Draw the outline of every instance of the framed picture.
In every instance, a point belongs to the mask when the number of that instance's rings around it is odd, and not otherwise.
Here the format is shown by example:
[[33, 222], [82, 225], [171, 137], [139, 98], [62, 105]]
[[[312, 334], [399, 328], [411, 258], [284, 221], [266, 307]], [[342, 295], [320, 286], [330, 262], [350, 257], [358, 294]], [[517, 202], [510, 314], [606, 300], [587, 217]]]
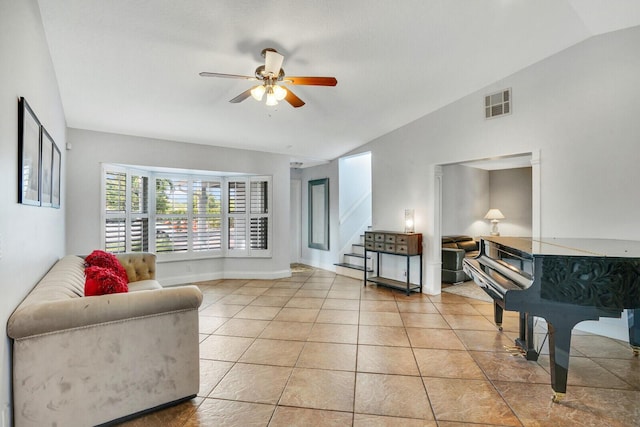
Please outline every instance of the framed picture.
[[44, 127], [41, 125], [41, 180], [40, 184], [41, 192], [41, 206], [52, 206], [52, 169], [53, 161], [54, 141]]
[[61, 176], [60, 178], [61, 170], [61, 153], [59, 149], [55, 143], [53, 145], [52, 177], [52, 205], [55, 209], [60, 207], [60, 184]]
[[40, 206], [40, 202], [40, 138], [40, 123], [35, 114], [23, 97], [19, 99], [18, 124], [18, 151], [19, 155], [18, 202], [23, 204]]

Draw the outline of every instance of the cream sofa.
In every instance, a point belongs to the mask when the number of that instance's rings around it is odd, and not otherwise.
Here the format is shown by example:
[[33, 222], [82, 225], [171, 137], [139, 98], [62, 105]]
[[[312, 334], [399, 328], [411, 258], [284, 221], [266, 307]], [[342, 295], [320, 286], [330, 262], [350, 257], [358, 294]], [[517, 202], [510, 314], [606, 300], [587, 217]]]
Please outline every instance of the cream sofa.
[[199, 354], [198, 309], [202, 301], [202, 294], [196, 286], [162, 287], [155, 279], [155, 255], [146, 253], [118, 255], [120, 262], [124, 265], [130, 280], [128, 293], [84, 297], [84, 258], [77, 256], [67, 256], [58, 261], [20, 304], [8, 320], [7, 333], [13, 340], [13, 413], [15, 426], [90, 426], [129, 418], [137, 414], [190, 399], [197, 394], [199, 387]]

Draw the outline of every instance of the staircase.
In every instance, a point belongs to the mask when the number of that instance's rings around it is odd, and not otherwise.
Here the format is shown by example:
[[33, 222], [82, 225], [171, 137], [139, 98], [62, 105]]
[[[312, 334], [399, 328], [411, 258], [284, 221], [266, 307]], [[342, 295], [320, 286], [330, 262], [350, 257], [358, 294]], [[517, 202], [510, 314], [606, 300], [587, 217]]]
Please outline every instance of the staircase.
[[365, 260], [364, 251], [364, 235], [360, 235], [360, 242], [351, 245], [351, 252], [343, 254], [343, 262], [335, 263], [336, 269], [336, 273], [341, 275], [363, 280], [365, 268], [368, 273], [373, 272], [372, 266], [371, 256], [367, 256]]

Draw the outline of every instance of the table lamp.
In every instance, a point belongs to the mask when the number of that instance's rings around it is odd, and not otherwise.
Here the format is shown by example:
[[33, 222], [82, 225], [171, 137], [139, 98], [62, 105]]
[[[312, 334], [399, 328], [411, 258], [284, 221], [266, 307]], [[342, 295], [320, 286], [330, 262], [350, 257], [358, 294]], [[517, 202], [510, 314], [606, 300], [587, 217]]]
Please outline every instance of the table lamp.
[[491, 220], [492, 226], [490, 235], [495, 236], [499, 236], [500, 234], [498, 230], [498, 224], [500, 219], [504, 219], [505, 217], [499, 209], [491, 208], [487, 213], [484, 218]]

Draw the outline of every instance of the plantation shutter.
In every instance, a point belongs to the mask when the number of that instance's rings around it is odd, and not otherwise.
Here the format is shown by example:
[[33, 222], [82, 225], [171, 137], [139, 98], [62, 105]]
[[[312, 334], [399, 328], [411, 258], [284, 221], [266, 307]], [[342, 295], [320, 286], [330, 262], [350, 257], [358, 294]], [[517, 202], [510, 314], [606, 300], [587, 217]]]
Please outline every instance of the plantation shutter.
[[250, 195], [251, 199], [250, 208], [251, 213], [250, 220], [250, 249], [264, 250], [268, 249], [269, 207], [269, 188], [268, 181], [264, 180], [256, 181], [252, 180], [250, 186]]
[[235, 250], [245, 250], [247, 247], [247, 221], [246, 217], [247, 209], [247, 186], [245, 181], [230, 181], [228, 184], [228, 192], [227, 196], [228, 204], [228, 244], [227, 248], [232, 251]]
[[145, 252], [149, 251], [149, 218], [148, 201], [149, 191], [148, 187], [149, 179], [147, 176], [135, 175], [131, 175], [131, 190], [130, 195], [131, 199], [130, 234], [131, 246], [129, 250], [133, 252]]
[[108, 169], [105, 173], [105, 240], [105, 250], [114, 253], [126, 252], [126, 196], [127, 192], [126, 179], [126, 173]]
[[117, 165], [104, 164], [102, 186], [103, 204], [101, 220], [104, 226], [104, 249], [112, 253], [154, 251], [164, 260], [182, 260], [221, 256], [244, 257], [271, 257], [271, 218], [272, 212], [271, 177], [247, 176], [235, 176], [226, 178], [204, 175], [160, 173]]

